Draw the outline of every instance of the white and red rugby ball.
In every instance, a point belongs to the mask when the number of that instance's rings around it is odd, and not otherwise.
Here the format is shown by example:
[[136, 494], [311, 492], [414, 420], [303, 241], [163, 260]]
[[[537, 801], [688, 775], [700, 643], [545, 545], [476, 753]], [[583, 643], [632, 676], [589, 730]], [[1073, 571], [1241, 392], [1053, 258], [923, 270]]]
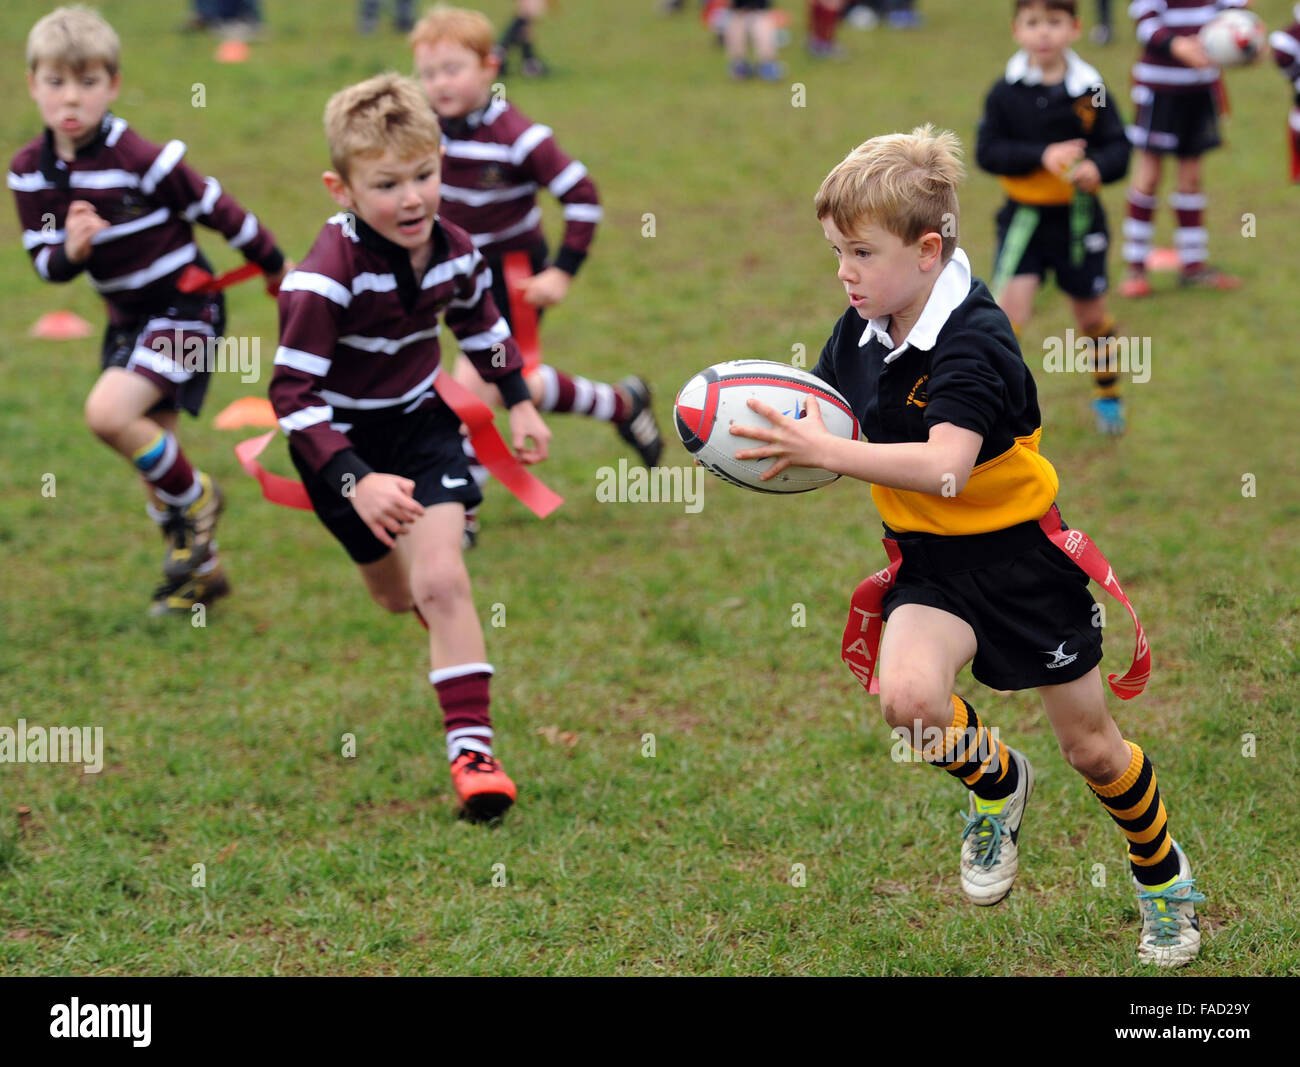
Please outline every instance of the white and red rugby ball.
[[1216, 65], [1223, 67], [1245, 66], [1253, 62], [1263, 53], [1267, 44], [1268, 32], [1265, 22], [1252, 12], [1240, 9], [1233, 9], [1222, 12], [1203, 26], [1199, 32], [1200, 39], [1207, 53]]
[[708, 471], [736, 485], [767, 493], [797, 493], [815, 489], [835, 481], [840, 475], [822, 469], [792, 466], [765, 482], [759, 477], [776, 462], [771, 458], [743, 461], [734, 459], [735, 451], [762, 446], [760, 441], [731, 434], [731, 426], [771, 427], [771, 422], [746, 406], [749, 399], [756, 399], [791, 417], [802, 417], [809, 401], [816, 401], [827, 430], [836, 435], [856, 442], [860, 437], [860, 427], [846, 399], [817, 376], [785, 364], [764, 360], [747, 359], [719, 363], [691, 377], [678, 393], [674, 411], [676, 430], [685, 447]]

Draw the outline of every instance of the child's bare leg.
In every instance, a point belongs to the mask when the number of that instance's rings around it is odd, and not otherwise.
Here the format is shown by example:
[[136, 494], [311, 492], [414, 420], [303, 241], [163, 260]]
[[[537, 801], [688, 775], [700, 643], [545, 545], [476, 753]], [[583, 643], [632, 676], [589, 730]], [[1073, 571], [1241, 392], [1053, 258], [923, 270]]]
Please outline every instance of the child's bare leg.
[[777, 29], [775, 21], [769, 12], [760, 12], [753, 16], [750, 21], [751, 30], [756, 58], [761, 63], [770, 63], [775, 61], [777, 53]]
[[142, 376], [117, 367], [110, 367], [103, 372], [86, 399], [84, 412], [87, 425], [95, 435], [127, 459], [133, 459], [137, 451], [157, 437], [161, 423], [146, 414], [163, 398], [163, 394], [153, 382]]
[[1039, 694], [1065, 760], [1080, 773], [1127, 838], [1132, 873], [1144, 886], [1162, 885], [1178, 876], [1179, 864], [1168, 830], [1167, 817], [1152, 765], [1137, 745], [1125, 740], [1107, 709], [1100, 669], [1096, 667], [1085, 676], [1063, 685], [1039, 688]]
[[724, 31], [724, 40], [728, 59], [734, 63], [745, 61], [747, 55], [748, 23], [749, 17], [747, 13], [732, 10], [726, 21]]
[[[903, 604], [893, 611], [884, 630], [879, 655], [878, 671], [882, 714], [891, 727], [908, 731], [945, 730], [953, 721], [952, 691], [957, 673], [975, 656], [976, 635], [965, 621], [945, 611], [919, 604]], [[920, 738], [915, 736], [913, 747], [920, 747]]]
[[431, 665], [436, 670], [466, 663], [483, 663], [485, 656], [484, 638], [471, 595], [470, 578], [462, 557], [461, 540], [464, 527], [464, 507], [457, 502], [432, 505], [411, 528], [404, 547], [409, 556], [409, 595], [429, 625]]
[[1033, 274], [1016, 275], [1007, 282], [999, 299], [999, 305], [1007, 316], [1017, 334], [1032, 315], [1033, 305], [1039, 283], [1038, 276]]
[[379, 560], [357, 566], [372, 599], [385, 610], [398, 615], [410, 611], [415, 607], [411, 593], [409, 571], [404, 544], [405, 534], [397, 542], [398, 548], [390, 551]]

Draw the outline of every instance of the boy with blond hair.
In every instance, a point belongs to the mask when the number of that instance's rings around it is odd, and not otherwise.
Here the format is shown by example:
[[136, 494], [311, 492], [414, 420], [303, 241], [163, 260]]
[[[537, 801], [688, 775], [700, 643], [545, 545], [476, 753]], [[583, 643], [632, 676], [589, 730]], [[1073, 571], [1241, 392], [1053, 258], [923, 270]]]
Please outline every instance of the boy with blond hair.
[[160, 146], [141, 137], [108, 110], [120, 91], [119, 40], [111, 26], [89, 8], [60, 7], [34, 24], [27, 41], [27, 82], [46, 129], [12, 158], [8, 178], [23, 229], [23, 242], [41, 279], [63, 284], [84, 271], [106, 302], [109, 320], [102, 347], [100, 376], [85, 402], [85, 419], [93, 433], [135, 466], [145, 485], [149, 513], [167, 540], [162, 583], [153, 593], [150, 614], [188, 614], [195, 603], [207, 603], [229, 591], [217, 554], [216, 522], [223, 505], [220, 489], [209, 475], [193, 467], [179, 443], [176, 425], [181, 408], [197, 416], [209, 383], [214, 345], [226, 326], [222, 296], [182, 292], [177, 285], [187, 267], [208, 268], [193, 236], [195, 221], [215, 230], [267, 275], [270, 289], [283, 277], [285, 262], [270, 233], [211, 177], [204, 178], [185, 163], [186, 145], [177, 139]]
[[[509, 253], [524, 253], [534, 273], [523, 290], [523, 300], [540, 311], [563, 300], [586, 257], [603, 214], [595, 186], [584, 165], [563, 153], [549, 127], [534, 122], [491, 89], [499, 74], [499, 61], [492, 51], [493, 25], [482, 13], [439, 4], [418, 22], [410, 37], [417, 76], [443, 130], [443, 217], [465, 229], [490, 267], [493, 296], [508, 322], [512, 314], [503, 261]], [[663, 441], [652, 411], [650, 388], [644, 379], [631, 375], [615, 385], [567, 374], [551, 364], [540, 363], [525, 374], [532, 399], [541, 411], [578, 414], [612, 423], [648, 468], [658, 462]], [[566, 228], [559, 253], [550, 264], [536, 194], [543, 187], [562, 204]], [[490, 402], [500, 402], [496, 390], [487, 387], [468, 362], [461, 361], [456, 368], [458, 380]], [[476, 464], [475, 477], [487, 477]], [[477, 528], [471, 516], [470, 538]]]
[[493, 755], [488, 683], [492, 674], [460, 546], [466, 511], [482, 499], [460, 446], [459, 419], [438, 395], [440, 315], [482, 377], [495, 384], [508, 408], [514, 447], [524, 463], [544, 460], [550, 435], [529, 398], [519, 351], [489, 292], [488, 268], [466, 232], [438, 217], [440, 129], [414, 81], [388, 73], [344, 89], [329, 99], [324, 118], [332, 166], [322, 180], [342, 211], [330, 218], [301, 264], [285, 278], [280, 290], [280, 339], [269, 395], [315, 513], [356, 563], [370, 596], [388, 612], [414, 612], [429, 631], [430, 680], [443, 710], [448, 762], [463, 816], [481, 820], [502, 814], [516, 799], [516, 787]]
[[1121, 117], [1098, 72], [1069, 48], [1081, 32], [1076, 0], [1014, 0], [1012, 34], [1020, 48], [987, 95], [975, 152], [979, 166], [998, 176], [1008, 199], [997, 216], [998, 249], [991, 291], [1018, 334], [1032, 313], [1035, 295], [1049, 268], [1070, 300], [1078, 331], [1094, 341], [1093, 406], [1098, 432], [1118, 435], [1126, 429], [1113, 342], [1115, 323], [1107, 309], [1109, 232], [1105, 213], [1098, 195], [1101, 185], [1121, 180], [1127, 171], [1130, 149]]
[[[970, 792], [960, 863], [962, 890], [977, 905], [995, 905], [1009, 893], [1017, 873], [1019, 834], [1034, 775], [1026, 756], [1004, 744], [953, 686], [958, 672], [969, 662], [976, 679], [995, 690], [1037, 689], [1061, 750], [1125, 834], [1143, 916], [1138, 958], [1164, 967], [1189, 963], [1200, 949], [1196, 893], [1187, 857], [1171, 837], [1151, 762], [1136, 744], [1125, 741], [1107, 709], [1100, 677], [1101, 637], [1081, 560], [1094, 572], [1093, 547], [1080, 532], [1067, 530], [1056, 508], [1058, 474], [1039, 450], [1041, 426], [1035, 388], [1010, 324], [958, 245], [959, 143], [953, 134], [926, 128], [867, 140], [829, 173], [814, 202], [851, 306], [836, 325], [813, 372], [847, 397], [863, 429], [863, 442], [829, 435], [815, 403], [797, 420], [753, 399], [749, 406], [771, 421], [772, 428], [732, 428], [763, 444], [737, 452], [737, 458], [775, 458], [764, 478], [793, 465], [819, 467], [868, 482], [885, 525], [891, 568], [865, 581], [853, 598], [867, 638], [846, 632], [845, 659], [871, 688], [881, 616], [887, 620], [878, 660], [880, 705], [889, 725], [908, 736], [922, 758], [961, 780]], [[1127, 676], [1110, 684], [1123, 697], [1137, 694], [1149, 672], [1149, 656], [1139, 627], [1139, 655]], [[1120, 588], [1102, 568], [1109, 592]], [[944, 739], [922, 746], [921, 736]]]

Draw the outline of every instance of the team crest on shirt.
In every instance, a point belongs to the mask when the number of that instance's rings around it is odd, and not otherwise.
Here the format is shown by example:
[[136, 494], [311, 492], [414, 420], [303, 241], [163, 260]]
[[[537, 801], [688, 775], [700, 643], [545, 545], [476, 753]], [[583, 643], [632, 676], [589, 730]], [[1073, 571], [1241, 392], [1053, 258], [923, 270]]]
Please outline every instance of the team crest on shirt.
[[1091, 133], [1096, 120], [1096, 111], [1089, 97], [1082, 97], [1074, 101], [1073, 109], [1082, 124], [1083, 132], [1086, 136]]
[[930, 375], [923, 375], [912, 387], [906, 399], [905, 406], [916, 406], [921, 409], [928, 405], [928, 392], [926, 385]]
[[119, 220], [124, 221], [141, 217], [150, 211], [149, 203], [139, 194], [127, 191], [119, 199], [113, 210], [114, 215], [118, 216]]
[[498, 163], [489, 163], [483, 169], [480, 176], [479, 184], [480, 188], [501, 188], [507, 183], [503, 168]]

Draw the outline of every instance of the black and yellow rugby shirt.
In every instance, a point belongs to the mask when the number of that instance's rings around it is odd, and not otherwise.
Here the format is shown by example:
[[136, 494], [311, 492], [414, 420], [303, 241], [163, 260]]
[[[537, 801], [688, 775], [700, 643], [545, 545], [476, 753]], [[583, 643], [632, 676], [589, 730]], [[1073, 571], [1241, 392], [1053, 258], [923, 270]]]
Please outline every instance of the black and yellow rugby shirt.
[[983, 439], [971, 476], [961, 493], [954, 498], [872, 484], [872, 498], [885, 524], [893, 531], [961, 535], [990, 532], [1040, 518], [1054, 501], [1060, 481], [1050, 462], [1038, 452], [1041, 427], [1036, 388], [1008, 320], [982, 281], [972, 278], [968, 258], [959, 248], [941, 273], [919, 319], [903, 343], [895, 348], [887, 332], [888, 320], [864, 320], [850, 307], [837, 323], [812, 373], [842, 393], [858, 418], [867, 441], [874, 443], [926, 442], [932, 425], [948, 422], [981, 435]]

